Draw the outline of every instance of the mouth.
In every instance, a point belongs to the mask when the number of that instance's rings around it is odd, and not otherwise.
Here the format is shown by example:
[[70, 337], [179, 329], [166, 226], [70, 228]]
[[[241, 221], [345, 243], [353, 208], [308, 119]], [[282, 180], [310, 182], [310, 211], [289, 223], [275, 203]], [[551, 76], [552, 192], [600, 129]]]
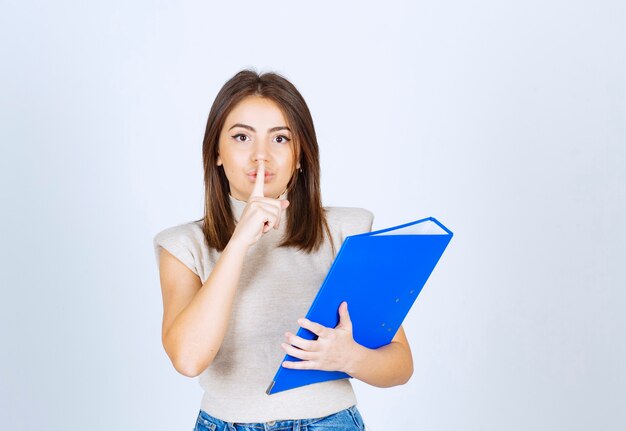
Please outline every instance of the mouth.
[[[255, 181], [257, 176], [257, 172], [255, 171], [245, 174], [253, 181]], [[265, 174], [265, 181], [266, 181], [274, 177], [275, 175], [276, 174], [272, 173], [266, 171]]]

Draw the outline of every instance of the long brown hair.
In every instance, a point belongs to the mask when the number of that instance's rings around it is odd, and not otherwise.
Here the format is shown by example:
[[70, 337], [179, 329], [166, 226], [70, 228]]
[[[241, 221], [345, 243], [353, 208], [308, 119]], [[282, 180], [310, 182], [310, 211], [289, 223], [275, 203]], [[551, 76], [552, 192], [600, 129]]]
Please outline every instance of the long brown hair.
[[294, 168], [299, 161], [302, 171], [294, 170], [287, 187], [287, 198], [290, 204], [286, 211], [286, 234], [279, 246], [293, 246], [303, 251], [310, 252], [317, 250], [323, 242], [325, 233], [331, 242], [331, 247], [335, 249], [321, 201], [320, 182], [319, 150], [312, 118], [306, 102], [294, 85], [281, 75], [272, 72], [258, 73], [252, 70], [242, 70], [225, 83], [215, 98], [208, 117], [202, 149], [203, 157], [205, 192], [205, 210], [203, 230], [208, 245], [220, 251], [225, 248], [235, 229], [235, 222], [230, 203], [228, 181], [222, 166], [217, 166], [219, 137], [227, 116], [235, 106], [245, 98], [253, 95], [263, 97], [273, 101], [278, 105], [286, 118], [293, 137], [291, 145], [294, 145]]

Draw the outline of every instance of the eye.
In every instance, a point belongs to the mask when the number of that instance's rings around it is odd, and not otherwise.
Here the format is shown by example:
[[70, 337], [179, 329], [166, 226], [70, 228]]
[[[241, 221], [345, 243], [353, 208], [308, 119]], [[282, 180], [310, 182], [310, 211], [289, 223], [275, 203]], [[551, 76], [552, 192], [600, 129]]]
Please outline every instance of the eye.
[[245, 142], [250, 139], [244, 134], [235, 134], [237, 135], [233, 135], [232, 138], [239, 142]]
[[280, 135], [275, 138], [275, 139], [277, 143], [286, 143], [290, 141], [291, 140], [287, 137], [283, 135]]

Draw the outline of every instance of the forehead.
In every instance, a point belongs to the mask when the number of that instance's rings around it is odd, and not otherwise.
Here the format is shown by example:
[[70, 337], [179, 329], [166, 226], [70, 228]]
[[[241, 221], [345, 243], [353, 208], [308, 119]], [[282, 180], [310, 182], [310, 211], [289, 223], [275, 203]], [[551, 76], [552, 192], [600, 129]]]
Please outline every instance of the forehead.
[[269, 128], [279, 126], [288, 126], [287, 122], [279, 105], [269, 99], [258, 96], [248, 96], [234, 106], [226, 118], [225, 125], [227, 128], [236, 123], [242, 123], [254, 127]]

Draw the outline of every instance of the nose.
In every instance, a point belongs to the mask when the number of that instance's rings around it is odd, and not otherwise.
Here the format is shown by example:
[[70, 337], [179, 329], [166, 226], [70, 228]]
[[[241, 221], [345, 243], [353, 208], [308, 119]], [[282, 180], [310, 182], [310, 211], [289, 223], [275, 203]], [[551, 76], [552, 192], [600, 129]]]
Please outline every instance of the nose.
[[261, 160], [267, 162], [269, 158], [268, 147], [266, 143], [261, 139], [257, 141], [252, 153], [252, 158], [255, 163]]

